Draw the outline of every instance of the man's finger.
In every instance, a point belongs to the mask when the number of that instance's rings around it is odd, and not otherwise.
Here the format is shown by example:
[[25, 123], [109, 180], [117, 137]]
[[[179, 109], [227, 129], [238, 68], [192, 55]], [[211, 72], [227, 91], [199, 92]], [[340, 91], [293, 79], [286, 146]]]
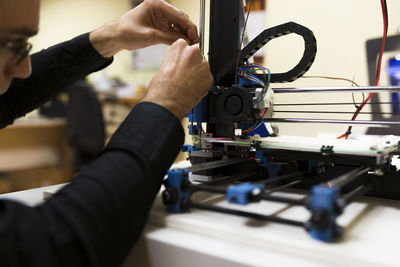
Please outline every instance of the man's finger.
[[[170, 23], [169, 26], [170, 30], [172, 30], [176, 32], [179, 32], [186, 35], [189, 40], [190, 38], [191, 43], [194, 44], [199, 43], [199, 37], [197, 34], [197, 27], [195, 26], [194, 32], [187, 32], [187, 29], [182, 28], [180, 24], [176, 25], [174, 23]], [[190, 28], [189, 30], [191, 30]]]
[[169, 45], [173, 44], [173, 43], [179, 39], [183, 39], [189, 44], [191, 44], [192, 41], [188, 39], [189, 38], [185, 35], [179, 32], [171, 31], [167, 32], [161, 31], [156, 31], [154, 34], [157, 40], [161, 43]]
[[199, 38], [196, 25], [192, 22], [186, 14], [173, 6], [163, 1], [163, 5], [161, 6], [163, 15], [170, 21], [170, 24], [174, 24], [174, 26], [178, 26], [179, 24], [179, 30], [181, 33], [186, 35], [189, 40], [198, 40]]
[[189, 49], [191, 56], [192, 60], [197, 61], [195, 62], [200, 62], [204, 61], [204, 58], [198, 45], [194, 45], [187, 48], [188, 49]]

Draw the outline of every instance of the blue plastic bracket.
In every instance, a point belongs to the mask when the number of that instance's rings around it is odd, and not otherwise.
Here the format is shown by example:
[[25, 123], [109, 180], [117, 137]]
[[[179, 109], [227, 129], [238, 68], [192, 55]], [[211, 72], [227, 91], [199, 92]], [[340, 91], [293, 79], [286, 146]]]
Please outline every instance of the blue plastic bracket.
[[189, 152], [201, 150], [201, 148], [199, 147], [194, 147], [191, 145], [183, 145], [181, 149], [181, 152]]
[[166, 189], [171, 195], [171, 199], [174, 199], [167, 204], [167, 211], [175, 213], [180, 213], [184, 212], [181, 205], [184, 200], [188, 200], [190, 196], [190, 192], [185, 192], [182, 188], [183, 183], [189, 180], [189, 169], [175, 169], [168, 171], [168, 177], [166, 183], [165, 182]]
[[[337, 226], [336, 221], [337, 215], [336, 208], [336, 204], [337, 200], [340, 195], [340, 188], [336, 186], [329, 187], [322, 185], [317, 185], [312, 188], [311, 195], [311, 203], [310, 207], [312, 214], [311, 224], [310, 229], [310, 233], [312, 238], [323, 241], [328, 242], [333, 241], [336, 235]], [[318, 220], [318, 222], [314, 221], [312, 220]]]
[[254, 190], [263, 190], [265, 185], [261, 184], [252, 184], [248, 182], [237, 185], [233, 185], [228, 187], [227, 192], [227, 202], [232, 204], [245, 205], [246, 205], [252, 202], [250, 199], [251, 192]]
[[308, 161], [308, 172], [314, 175], [320, 174], [324, 172], [325, 172], [325, 163], [320, 161]]
[[189, 125], [189, 135], [200, 135], [201, 131], [201, 126], [199, 125]]
[[261, 166], [265, 168], [268, 172], [269, 174], [268, 178], [276, 178], [278, 174], [278, 173], [281, 169], [281, 165], [277, 163], [269, 163], [266, 157], [264, 157], [264, 151], [262, 150], [257, 150], [256, 153], [256, 158], [260, 163]]

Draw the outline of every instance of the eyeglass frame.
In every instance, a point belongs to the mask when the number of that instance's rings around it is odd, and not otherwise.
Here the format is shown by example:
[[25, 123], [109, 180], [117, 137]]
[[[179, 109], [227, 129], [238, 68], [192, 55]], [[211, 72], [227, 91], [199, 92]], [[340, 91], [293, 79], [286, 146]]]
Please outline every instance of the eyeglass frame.
[[28, 42], [24, 42], [19, 39], [14, 40], [0, 37], [0, 48], [6, 48], [10, 50], [15, 53], [18, 57], [16, 62], [16, 66], [20, 65], [25, 58], [29, 55], [31, 50], [32, 50], [33, 45], [32, 44]]

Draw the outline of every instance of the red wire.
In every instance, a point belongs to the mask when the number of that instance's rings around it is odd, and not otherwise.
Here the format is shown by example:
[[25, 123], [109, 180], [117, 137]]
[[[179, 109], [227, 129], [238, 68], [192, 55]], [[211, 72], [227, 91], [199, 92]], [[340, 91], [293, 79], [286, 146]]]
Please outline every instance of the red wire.
[[[379, 56], [378, 63], [378, 67], [376, 79], [374, 86], [377, 86], [379, 83], [381, 72], [381, 64], [385, 46], [388, 27], [387, 22], [387, 15], [385, 11], [385, 9], [384, 0], [381, 0], [381, 5], [383, 16], [384, 26], [384, 30], [381, 49]], [[363, 103], [358, 107], [351, 120], [355, 120], [364, 107], [369, 101], [370, 99], [374, 94], [375, 93], [370, 93]], [[347, 139], [351, 133], [352, 127], [350, 125], [346, 133], [336, 138], [339, 139], [345, 138]]]
[[265, 108], [263, 114], [258, 118], [263, 118], [267, 113], [268, 112], [268, 108]]
[[[259, 127], [255, 127], [257, 128], [250, 128], [242, 131], [242, 133], [248, 133], [253, 131]], [[261, 116], [261, 117], [258, 118], [263, 118], [268, 111], [268, 108], [266, 108]]]
[[243, 130], [242, 133], [247, 133], [252, 131], [256, 129], [246, 129], [248, 130]]

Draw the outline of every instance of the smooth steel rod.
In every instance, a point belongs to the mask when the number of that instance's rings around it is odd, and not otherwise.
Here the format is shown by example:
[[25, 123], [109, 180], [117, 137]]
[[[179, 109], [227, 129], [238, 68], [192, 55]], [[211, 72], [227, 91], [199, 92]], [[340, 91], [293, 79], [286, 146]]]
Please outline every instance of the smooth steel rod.
[[287, 219], [282, 218], [275, 216], [264, 215], [260, 214], [243, 211], [240, 210], [230, 209], [218, 206], [213, 205], [213, 206], [200, 203], [190, 202], [189, 205], [190, 207], [205, 210], [218, 212], [227, 214], [236, 215], [249, 218], [272, 222], [280, 223], [295, 226], [305, 227], [306, 225], [304, 222]]
[[253, 171], [248, 171], [245, 173], [240, 173], [232, 175], [225, 176], [216, 178], [211, 181], [207, 182], [203, 182], [203, 184], [207, 185], [211, 185], [216, 186], [230, 183], [234, 182], [248, 178], [252, 177], [257, 175], [259, 173], [255, 170]]
[[354, 201], [359, 197], [360, 197], [373, 189], [373, 185], [372, 182], [367, 182], [366, 184], [362, 185], [359, 186], [352, 191], [348, 193], [342, 197], [337, 201], [338, 205], [339, 205], [343, 208], [344, 208], [348, 205]]
[[205, 4], [206, 6], [205, 0], [200, 0], [200, 20], [199, 24], [200, 28], [200, 44], [199, 44], [201, 51], [201, 53], [204, 57], [205, 55], [205, 17]]
[[[301, 111], [295, 110], [297, 111], [283, 110], [275, 110], [272, 112], [277, 113], [294, 113], [313, 114], [354, 114], [354, 111], [349, 112], [341, 111]], [[361, 114], [368, 115], [378, 114], [383, 115], [394, 115], [397, 113], [387, 112], [361, 112], [358, 114], [363, 115]]]
[[271, 194], [282, 190], [293, 186], [298, 184], [304, 181], [302, 180], [295, 180], [297, 181], [293, 181], [287, 184], [286, 184], [279, 186], [276, 187], [269, 190], [266, 190], [263, 194], [264, 196], [268, 195], [272, 195]]
[[364, 86], [362, 87], [314, 87], [292, 88], [273, 88], [271, 89], [275, 92], [273, 93], [329, 93], [346, 92], [350, 93], [361, 92], [375, 93], [388, 92], [400, 92], [400, 87], [398, 86]]
[[308, 171], [304, 171], [300, 172], [296, 172], [288, 174], [287, 174], [273, 178], [269, 178], [264, 180], [258, 181], [256, 182], [258, 183], [262, 183], [265, 185], [269, 185], [274, 184], [285, 181], [290, 180], [294, 180], [295, 177], [299, 176], [303, 177], [307, 172]]
[[385, 127], [394, 126], [400, 126], [400, 122], [394, 121], [380, 121], [352, 120], [348, 120], [326, 119], [317, 119], [297, 118], [269, 118], [265, 119], [264, 120], [263, 118], [264, 122], [273, 123], [313, 123], [334, 124], [359, 125], [368, 125]]
[[[360, 105], [363, 103], [345, 102], [341, 102], [343, 103], [338, 102], [334, 103], [323, 103], [319, 102], [321, 103], [275, 103], [273, 104], [274, 108], [276, 106], [333, 106], [350, 105], [354, 106], [355, 105]], [[365, 104], [368, 105], [383, 105], [400, 104], [400, 102], [369, 102]]]
[[288, 198], [289, 197], [272, 196], [267, 193], [268, 194], [261, 193], [261, 199], [264, 200], [275, 202], [285, 203], [288, 204], [300, 206], [306, 206], [307, 204], [307, 198], [300, 199]]
[[251, 161], [254, 159], [236, 158], [234, 159], [222, 160], [218, 160], [216, 161], [203, 163], [192, 165], [192, 166], [188, 168], [191, 172], [194, 172], [208, 170], [226, 166], [233, 165], [239, 163], [248, 162], [246, 161]]
[[185, 190], [189, 190], [193, 192], [202, 191], [212, 193], [225, 194], [226, 192], [226, 188], [218, 187], [216, 187], [216, 186], [225, 184], [241, 180], [255, 176], [258, 173], [255, 171], [248, 171], [250, 172], [236, 174], [229, 176], [225, 176], [221, 178], [219, 178], [210, 182], [205, 182], [201, 184], [185, 183], [184, 186]]
[[336, 186], [341, 188], [368, 172], [370, 169], [370, 168], [362, 166], [358, 168], [348, 172], [333, 179], [325, 183], [326, 186], [328, 187], [332, 187]]

